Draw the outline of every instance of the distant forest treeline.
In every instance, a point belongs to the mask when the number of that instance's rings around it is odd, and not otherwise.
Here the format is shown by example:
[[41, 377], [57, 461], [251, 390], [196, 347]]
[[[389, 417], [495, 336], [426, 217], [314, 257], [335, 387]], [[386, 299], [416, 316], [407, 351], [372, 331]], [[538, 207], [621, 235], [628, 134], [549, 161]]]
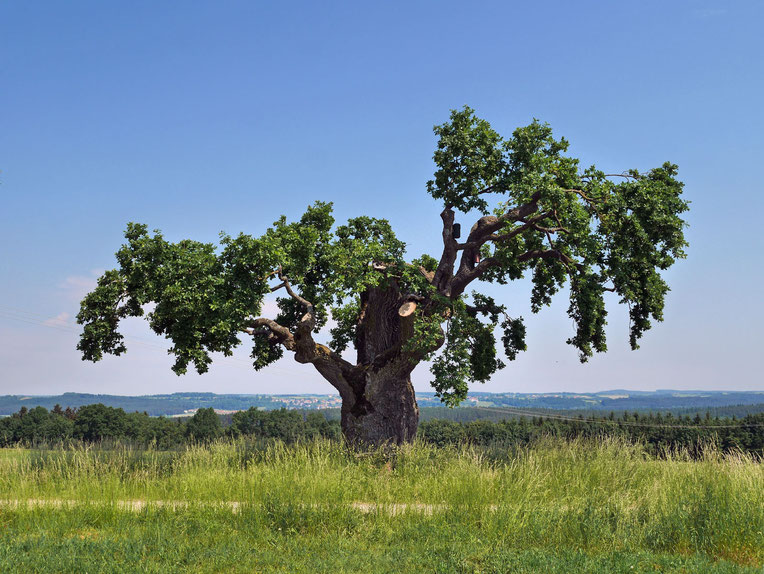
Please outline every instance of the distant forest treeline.
[[574, 418], [562, 417], [558, 415], [505, 419], [500, 421], [480, 420], [464, 423], [441, 419], [431, 419], [420, 423], [419, 436], [427, 442], [438, 445], [469, 443], [498, 448], [516, 445], [528, 445], [542, 437], [549, 436], [564, 439], [595, 439], [609, 436], [624, 438], [632, 442], [643, 444], [649, 453], [659, 456], [667, 452], [683, 451], [693, 456], [702, 453], [706, 447], [712, 446], [722, 451], [740, 450], [761, 457], [764, 453], [764, 414], [748, 415], [741, 419], [727, 419], [697, 414], [693, 417], [658, 413], [643, 414], [626, 412], [619, 416], [612, 413], [607, 417], [587, 418], [582, 416]]
[[[618, 390], [586, 394], [564, 393], [523, 394], [519, 393], [470, 393], [470, 400], [454, 412], [477, 407], [527, 409], [548, 409], [583, 412], [588, 416], [592, 413], [634, 411], [670, 411], [674, 414], [693, 414], [710, 410], [713, 416], [743, 416], [764, 411], [764, 392], [678, 391], [623, 391]], [[336, 395], [254, 395], [199, 393], [186, 392], [160, 395], [136, 396], [102, 395], [79, 393], [66, 393], [54, 396], [28, 396], [12, 395], [0, 396], [0, 415], [11, 415], [25, 406], [28, 410], [40, 405], [51, 411], [56, 404], [73, 408], [98, 403], [132, 412], [144, 412], [153, 416], [182, 414], [187, 411], [202, 408], [236, 411], [256, 407], [268, 410], [281, 408], [322, 409], [338, 405], [339, 400]], [[423, 392], [416, 395], [420, 408], [437, 408], [442, 404], [433, 393]], [[481, 418], [490, 417], [486, 412]], [[720, 412], [715, 409], [729, 409]], [[437, 415], [442, 418], [449, 415]]]
[[0, 419], [0, 446], [69, 444], [74, 441], [92, 442], [121, 441], [140, 446], [154, 446], [161, 449], [172, 448], [194, 441], [209, 441], [225, 435], [235, 437], [243, 435], [284, 440], [288, 442], [316, 437], [339, 438], [341, 434], [339, 421], [329, 420], [317, 411], [276, 410], [266, 411], [254, 408], [229, 415], [217, 415], [212, 408], [200, 409], [192, 416], [185, 418], [152, 417], [145, 413], [126, 413], [123, 409], [107, 406], [99, 403], [74, 409], [70, 407], [63, 409], [57, 405], [50, 411], [40, 406], [28, 410], [25, 406], [11, 416]]
[[[625, 412], [636, 412], [646, 416], [660, 413], [664, 416], [670, 414], [675, 417], [688, 415], [694, 417], [697, 413], [701, 416], [709, 415], [713, 418], [742, 418], [750, 414], [757, 414], [764, 413], [764, 402], [756, 404], [732, 405], [717, 407], [695, 408], [681, 408], [659, 411], [632, 409], [605, 411], [601, 409], [553, 409], [502, 407], [465, 407], [453, 409], [446, 407], [424, 407], [420, 409], [420, 420], [425, 421], [435, 419], [440, 419], [458, 422], [469, 422], [479, 420], [486, 420], [497, 422], [505, 419], [532, 416], [560, 416], [594, 418], [608, 417], [611, 412], [617, 415], [621, 415]], [[339, 409], [336, 409], [336, 416], [339, 417]]]
[[[317, 411], [278, 410], [266, 411], [254, 408], [220, 416], [210, 408], [200, 409], [190, 418], [151, 417], [145, 413], [126, 413], [123, 409], [95, 404], [75, 409], [56, 406], [51, 412], [43, 407], [25, 408], [0, 421], [0, 446], [29, 445], [66, 445], [75, 442], [127, 442], [135, 445], [171, 449], [192, 442], [213, 440], [220, 437], [263, 439], [275, 439], [291, 442], [316, 438], [341, 439], [340, 422]], [[697, 414], [693, 417], [658, 413], [646, 415], [626, 412], [619, 416], [614, 413], [599, 418], [567, 417], [558, 414], [552, 415], [463, 422], [441, 419], [424, 420], [419, 426], [419, 435], [423, 441], [437, 445], [472, 444], [497, 450], [529, 445], [544, 437], [573, 439], [615, 436], [644, 444], [648, 452], [658, 456], [667, 451], [681, 450], [696, 455], [709, 443], [724, 451], [737, 449], [759, 456], [764, 455], [764, 413], [729, 419]]]
[[161, 416], [182, 415], [187, 411], [203, 408], [212, 408], [220, 410], [244, 410], [254, 407], [266, 409], [277, 409], [289, 406], [283, 397], [268, 395], [230, 395], [210, 393], [190, 392], [158, 395], [136, 396], [78, 393], [68, 393], [52, 396], [30, 396], [12, 395], [0, 396], [0, 415], [7, 415], [17, 412], [23, 407], [31, 409], [39, 405], [49, 410], [53, 409], [57, 404], [66, 407], [76, 408], [97, 403], [131, 412], [145, 412], [151, 416]]
[[563, 393], [557, 394], [489, 394], [484, 397], [476, 394], [481, 400], [480, 406], [567, 410], [612, 411], [675, 411], [684, 410], [693, 413], [711, 408], [722, 407], [733, 405], [748, 405], [764, 403], [764, 392], [750, 391], [746, 392], [742, 391], [727, 392], [719, 391], [605, 391], [600, 393], [584, 394]]

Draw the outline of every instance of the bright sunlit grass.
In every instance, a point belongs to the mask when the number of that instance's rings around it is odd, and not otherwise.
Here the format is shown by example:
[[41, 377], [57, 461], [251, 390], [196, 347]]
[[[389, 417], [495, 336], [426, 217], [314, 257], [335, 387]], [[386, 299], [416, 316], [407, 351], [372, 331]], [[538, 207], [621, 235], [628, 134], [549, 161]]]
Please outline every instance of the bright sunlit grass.
[[[663, 459], [648, 458], [640, 447], [621, 442], [548, 442], [508, 454], [500, 462], [468, 447], [440, 449], [421, 444], [360, 454], [334, 442], [318, 441], [290, 447], [279, 443], [257, 448], [245, 442], [221, 442], [174, 452], [87, 448], [39, 451], [0, 450], [0, 571], [10, 571], [43, 554], [56, 565], [79, 556], [98, 570], [98, 555], [119, 555], [127, 572], [130, 561], [140, 559], [147, 572], [198, 558], [201, 571], [269, 569], [291, 571], [352, 571], [351, 565], [385, 573], [390, 556], [399, 556], [395, 564], [418, 571], [505, 572], [513, 563], [517, 571], [533, 571], [532, 564], [549, 571], [608, 571], [607, 564], [632, 571], [704, 571], [758, 571], [764, 561], [764, 472], [760, 462], [744, 454], [724, 455], [710, 449], [701, 460], [692, 461], [678, 452]], [[154, 554], [166, 545], [165, 559]]]

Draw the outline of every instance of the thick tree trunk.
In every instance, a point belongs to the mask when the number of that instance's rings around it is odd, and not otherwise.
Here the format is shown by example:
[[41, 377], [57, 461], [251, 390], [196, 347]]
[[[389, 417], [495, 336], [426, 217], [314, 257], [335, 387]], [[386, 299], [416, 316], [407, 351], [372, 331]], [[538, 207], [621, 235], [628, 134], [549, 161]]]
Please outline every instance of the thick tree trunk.
[[404, 300], [395, 283], [391, 282], [388, 286], [369, 289], [363, 294], [361, 300], [362, 311], [356, 334], [357, 364], [360, 370], [358, 379], [353, 386], [352, 396], [343, 399], [342, 416], [342, 429], [347, 439], [355, 443], [406, 442], [413, 440], [417, 429], [419, 412], [410, 376], [418, 361], [417, 357], [405, 351], [404, 345], [413, 334], [413, 317], [400, 315], [399, 310]]
[[412, 441], [416, 434], [419, 414], [414, 391], [408, 374], [397, 372], [395, 368], [383, 369], [376, 371], [369, 371], [364, 375], [362, 384], [356, 385], [351, 394], [343, 398], [341, 414], [341, 426], [346, 439], [355, 444], [378, 444], [386, 442], [402, 443]]
[[412, 371], [421, 358], [421, 354], [406, 347], [406, 343], [413, 335], [414, 315], [400, 316], [399, 309], [406, 300], [392, 279], [386, 286], [368, 289], [361, 297], [361, 312], [356, 331], [355, 343], [358, 357], [355, 366], [334, 356], [311, 361], [321, 374], [339, 390], [342, 398], [341, 423], [345, 437], [354, 444], [378, 444], [386, 442], [400, 443], [412, 441], [417, 431], [419, 411], [410, 377]]

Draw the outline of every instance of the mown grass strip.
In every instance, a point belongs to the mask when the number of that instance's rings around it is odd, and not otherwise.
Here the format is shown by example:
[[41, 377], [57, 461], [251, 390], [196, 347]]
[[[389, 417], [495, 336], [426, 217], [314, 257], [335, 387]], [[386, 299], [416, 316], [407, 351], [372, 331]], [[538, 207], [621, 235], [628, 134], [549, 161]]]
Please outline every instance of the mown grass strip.
[[417, 512], [393, 517], [383, 513], [364, 513], [351, 509], [313, 509], [282, 506], [246, 510], [236, 515], [225, 509], [191, 508], [180, 512], [164, 508], [146, 508], [138, 513], [110, 507], [43, 508], [7, 511], [0, 514], [0, 572], [368, 572], [670, 572], [730, 572], [750, 574], [760, 571], [760, 565], [743, 556], [720, 558], [704, 553], [635, 548], [626, 543], [617, 547], [603, 547], [593, 538], [585, 543], [575, 538], [563, 543], [537, 529], [533, 539], [507, 529], [497, 514], [445, 513], [429, 516]]

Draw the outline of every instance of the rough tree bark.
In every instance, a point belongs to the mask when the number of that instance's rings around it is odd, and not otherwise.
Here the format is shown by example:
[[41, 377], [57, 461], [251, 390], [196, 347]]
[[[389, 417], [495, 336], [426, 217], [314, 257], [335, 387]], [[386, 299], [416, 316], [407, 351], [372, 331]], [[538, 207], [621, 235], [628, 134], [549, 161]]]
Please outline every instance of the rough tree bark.
[[[362, 295], [362, 311], [356, 335], [357, 362], [355, 366], [347, 364], [343, 376], [338, 377], [336, 368], [328, 368], [321, 362], [314, 364], [324, 377], [339, 390], [342, 398], [342, 427], [345, 437], [352, 442], [371, 443], [390, 441], [400, 443], [412, 440], [416, 434], [419, 412], [410, 375], [423, 356], [405, 352], [405, 343], [413, 334], [414, 315], [401, 316], [398, 311], [407, 299], [392, 282], [387, 288], [372, 288]], [[519, 221], [525, 223], [515, 233], [532, 226], [543, 217], [526, 219], [536, 212], [539, 194], [535, 194], [528, 203], [508, 211], [501, 217], [482, 217], [474, 224], [466, 243], [459, 243], [453, 236], [454, 211], [448, 205], [440, 215], [443, 222], [443, 252], [436, 271], [428, 276], [428, 280], [445, 297], [456, 300], [467, 286], [496, 263], [489, 258], [477, 264], [474, 258], [481, 245], [497, 238], [493, 234], [506, 223]], [[463, 252], [458, 270], [454, 273], [459, 250]]]
[[[313, 341], [312, 332], [316, 324], [313, 305], [292, 290], [289, 280], [280, 271], [274, 272], [282, 282], [271, 290], [285, 289], [290, 296], [302, 304], [306, 312], [294, 333], [269, 319], [256, 319], [247, 326], [254, 329], [265, 329], [273, 344], [280, 344], [294, 353], [298, 362], [312, 364], [323, 377], [338, 390], [342, 398], [341, 425], [346, 440], [356, 444], [401, 443], [411, 441], [416, 434], [419, 412], [410, 375], [426, 352], [434, 351], [443, 344], [443, 338], [432, 348], [415, 353], [407, 349], [406, 342], [414, 335], [415, 314], [398, 313], [404, 303], [425, 298], [402, 293], [392, 277], [381, 287], [370, 288], [361, 295], [361, 311], [356, 330], [355, 345], [358, 360], [352, 364], [327, 347]], [[474, 224], [466, 243], [459, 243], [453, 236], [454, 211], [448, 205], [441, 214], [443, 225], [443, 253], [434, 274], [421, 270], [440, 295], [455, 300], [462, 294], [466, 286], [495, 264], [491, 257], [476, 264], [474, 255], [484, 243], [497, 238], [494, 234], [504, 223], [520, 221], [524, 224], [515, 233], [534, 225], [538, 218], [525, 219], [536, 212], [537, 194], [529, 203], [509, 211], [500, 217], [483, 217]], [[525, 254], [529, 257], [547, 256], [550, 252]], [[455, 266], [460, 250], [463, 257], [455, 273]], [[387, 266], [379, 263], [378, 270], [383, 273]]]
[[401, 317], [398, 311], [404, 300], [396, 287], [392, 285], [387, 288], [373, 288], [362, 294], [362, 314], [356, 334], [357, 365], [354, 370], [355, 380], [350, 393], [343, 397], [341, 428], [347, 439], [354, 442], [378, 442], [388, 440], [400, 443], [413, 439], [417, 429], [419, 412], [410, 375], [419, 360], [403, 350], [403, 346], [413, 333], [413, 316]]
[[338, 390], [342, 398], [341, 425], [345, 438], [355, 444], [403, 443], [413, 439], [417, 429], [419, 412], [410, 375], [422, 357], [405, 350], [405, 343], [413, 334], [414, 316], [400, 316], [399, 309], [407, 300], [392, 279], [386, 286], [368, 289], [361, 297], [362, 310], [356, 330], [357, 363], [352, 364], [327, 347], [315, 342], [311, 334], [316, 322], [313, 305], [293, 291], [287, 277], [279, 271], [278, 276], [282, 282], [272, 290], [284, 289], [307, 309], [296, 330], [292, 332], [271, 319], [257, 318], [248, 324], [248, 330], [265, 330], [273, 344], [278, 344], [295, 353], [295, 361], [306, 364], [312, 364], [323, 377]]
[[410, 375], [420, 358], [405, 351], [404, 346], [413, 333], [413, 317], [401, 317], [397, 311], [405, 300], [393, 282], [389, 287], [368, 289], [362, 296], [362, 311], [356, 331], [357, 362], [354, 366], [325, 347], [312, 343], [312, 347], [319, 351], [296, 357], [299, 362], [311, 362], [322, 376], [339, 391], [342, 399], [341, 424], [344, 436], [352, 443], [378, 444], [382, 442], [404, 443], [413, 439], [417, 431], [419, 412]]

